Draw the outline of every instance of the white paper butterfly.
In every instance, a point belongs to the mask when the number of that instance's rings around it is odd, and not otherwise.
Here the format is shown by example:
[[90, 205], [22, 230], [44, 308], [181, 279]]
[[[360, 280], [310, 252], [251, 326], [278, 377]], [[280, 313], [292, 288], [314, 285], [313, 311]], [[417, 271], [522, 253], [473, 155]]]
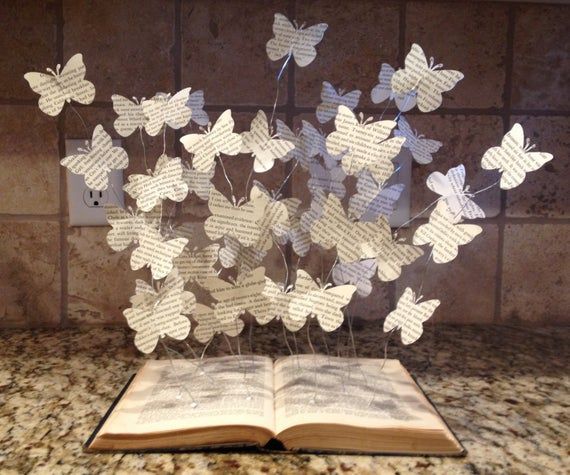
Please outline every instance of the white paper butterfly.
[[356, 291], [359, 296], [364, 297], [368, 296], [372, 290], [372, 284], [371, 279], [376, 272], [377, 268], [376, 259], [364, 259], [366, 260], [357, 261], [350, 263], [337, 263], [334, 267], [332, 273], [332, 277], [335, 284], [340, 285], [349, 283], [356, 286]]
[[379, 83], [371, 90], [371, 99], [373, 103], [378, 104], [390, 99], [395, 101], [397, 108], [402, 112], [406, 112], [414, 108], [416, 104], [416, 92], [414, 91], [401, 95], [393, 93], [391, 83], [395, 70], [388, 63], [382, 63], [378, 78]]
[[139, 233], [146, 222], [145, 215], [138, 213], [134, 213], [130, 208], [126, 210], [112, 204], [106, 204], [105, 209], [107, 220], [112, 228], [107, 234], [107, 242], [112, 249], [116, 251], [123, 251], [132, 243], [137, 241]]
[[202, 90], [198, 90], [190, 94], [190, 95], [186, 104], [191, 111], [191, 120], [197, 124], [201, 126], [206, 126], [209, 122], [209, 117], [207, 113], [203, 109], [205, 102], [204, 97], [204, 93]]
[[266, 49], [268, 56], [272, 61], [276, 61], [292, 53], [292, 55], [296, 63], [299, 67], [304, 67], [310, 64], [315, 58], [317, 53], [315, 47], [321, 41], [328, 26], [326, 23], [320, 23], [307, 28], [295, 26], [283, 14], [277, 13], [274, 16], [273, 31], [274, 37], [267, 42]]
[[429, 175], [426, 182], [428, 188], [443, 197], [455, 221], [460, 221], [462, 216], [469, 219], [484, 218], [486, 213], [470, 198], [474, 195], [469, 195], [468, 188], [465, 188], [465, 167], [462, 165], [452, 168], [444, 175], [440, 172], [434, 172]]
[[128, 177], [129, 182], [122, 187], [132, 198], [136, 199], [137, 205], [142, 211], [149, 211], [163, 200], [168, 199], [176, 202], [180, 202], [184, 200], [188, 193], [188, 186], [183, 177], [183, 168], [180, 157], [172, 158], [162, 154], [158, 159], [153, 173], [148, 175], [137, 174], [133, 174]]
[[220, 262], [224, 268], [238, 267], [238, 274], [246, 273], [260, 266], [261, 263], [268, 251], [258, 249], [254, 246], [246, 247], [240, 244], [240, 242], [233, 236], [226, 235], [224, 238], [224, 247], [220, 248], [219, 255]]
[[333, 287], [327, 286], [321, 287], [313, 280], [311, 276], [304, 271], [300, 269], [297, 273], [296, 287], [301, 285], [309, 291], [304, 291], [299, 295], [294, 296], [289, 303], [288, 311], [291, 319], [297, 322], [305, 322], [307, 317], [312, 316], [316, 318], [322, 329], [326, 332], [330, 332], [336, 330], [342, 323], [344, 319], [344, 314], [341, 309], [349, 303], [356, 289], [355, 285], [344, 285]]
[[195, 282], [201, 285], [208, 278], [216, 276], [217, 272], [214, 266], [218, 260], [218, 254], [220, 246], [217, 244], [212, 244], [202, 249], [195, 249], [191, 251], [186, 248], [174, 261], [175, 265], [184, 281], [185, 282]]
[[322, 84], [321, 97], [321, 101], [316, 110], [316, 114], [317, 118], [320, 123], [326, 123], [335, 117], [338, 110], [338, 105], [343, 105], [353, 111], [357, 106], [362, 92], [358, 90], [354, 90], [345, 94], [343, 89], [338, 91], [328, 82], [324, 81]]
[[432, 154], [438, 151], [443, 144], [438, 141], [426, 138], [412, 129], [406, 119], [402, 115], [398, 120], [398, 128], [394, 131], [394, 135], [398, 137], [404, 137], [406, 140], [402, 146], [409, 149], [415, 161], [420, 164], [424, 164], [431, 163], [433, 159]]
[[239, 154], [242, 147], [242, 139], [240, 135], [232, 132], [235, 124], [231, 114], [231, 110], [228, 109], [221, 114], [212, 128], [208, 127], [205, 133], [194, 133], [183, 136], [180, 140], [183, 145], [188, 152], [194, 154], [192, 162], [193, 168], [201, 172], [207, 172], [212, 168], [215, 158], [221, 154], [230, 155], [235, 155]]
[[237, 318], [233, 320], [229, 319], [221, 320], [216, 314], [216, 309], [202, 304], [197, 303], [195, 312], [192, 317], [196, 320], [197, 324], [194, 328], [193, 334], [197, 341], [204, 344], [208, 343], [216, 334], [225, 334], [231, 337], [235, 337], [241, 333], [244, 327], [243, 319]]
[[396, 184], [386, 187], [380, 186], [374, 179], [369, 172], [364, 171], [359, 174], [357, 182], [357, 193], [353, 194], [349, 201], [349, 214], [357, 218], [361, 221], [374, 222], [381, 216], [390, 217], [394, 211], [397, 203], [405, 187], [403, 184]]
[[480, 226], [469, 224], [455, 224], [454, 217], [450, 212], [447, 205], [444, 201], [440, 201], [430, 215], [428, 223], [420, 226], [415, 232], [413, 238], [414, 245], [421, 245], [428, 244], [432, 246], [433, 257], [434, 263], [446, 263], [451, 261], [457, 257], [459, 246], [467, 244], [483, 231]]
[[[263, 294], [267, 299], [268, 304], [265, 313], [260, 313], [256, 318], [257, 324], [264, 325], [275, 319], [282, 321], [288, 331], [295, 332], [304, 326], [305, 322], [301, 320], [297, 321], [292, 319], [289, 314], [289, 305], [293, 297], [301, 293], [301, 284], [295, 290], [291, 290], [291, 287], [285, 290], [266, 276], [266, 282]], [[310, 291], [310, 288], [305, 291]]]
[[78, 149], [81, 153], [68, 156], [63, 159], [59, 162], [73, 173], [83, 176], [86, 184], [90, 188], [94, 190], [106, 190], [108, 187], [108, 175], [111, 170], [128, 168], [128, 157], [127, 153], [123, 148], [113, 145], [111, 137], [105, 131], [101, 125], [97, 125], [94, 130], [91, 142], [87, 144], [85, 149]]
[[491, 148], [485, 152], [481, 162], [482, 168], [489, 170], [497, 169], [502, 173], [500, 181], [500, 185], [501, 189], [508, 190], [514, 188], [523, 182], [527, 173], [538, 169], [547, 162], [553, 159], [553, 155], [549, 153], [539, 152], [533, 152], [532, 150], [535, 146], [530, 144], [529, 139], [525, 141], [523, 128], [520, 124], [516, 123], [508, 133], [503, 138], [500, 146]]
[[417, 91], [417, 105], [420, 111], [425, 112], [429, 112], [438, 109], [442, 102], [442, 92], [446, 92], [454, 88], [455, 86], [464, 76], [460, 71], [441, 69], [443, 64], [434, 64], [434, 59], [431, 58], [429, 64], [422, 48], [417, 44], [413, 44], [410, 51], [405, 58], [405, 68], [397, 71], [393, 75], [391, 83], [393, 92], [400, 95], [405, 94], [413, 91]]
[[95, 88], [92, 83], [84, 79], [86, 70], [83, 60], [82, 54], [74, 54], [69, 60], [63, 68], [58, 64], [55, 71], [49, 68], [47, 70], [48, 74], [33, 72], [26, 73], [24, 77], [33, 91], [41, 95], [38, 104], [39, 108], [45, 113], [51, 116], [55, 116], [59, 114], [63, 108], [64, 104], [73, 100], [82, 104], [91, 104], [95, 96]]
[[165, 240], [159, 231], [149, 226], [143, 226], [139, 234], [139, 246], [132, 252], [130, 262], [132, 270], [137, 270], [146, 267], [150, 267], [153, 279], [158, 280], [163, 278], [169, 274], [173, 267], [173, 260], [181, 254], [188, 241], [186, 238], [180, 238]]
[[113, 109], [118, 116], [114, 122], [114, 127], [118, 134], [124, 137], [130, 136], [135, 130], [143, 128], [147, 121], [142, 105], [144, 98], [139, 101], [135, 96], [131, 100], [123, 96], [116, 94], [112, 94]]
[[242, 153], [251, 153], [255, 159], [253, 166], [255, 173], [264, 173], [272, 168], [275, 160], [284, 158], [290, 152], [294, 149], [294, 143], [271, 136], [266, 114], [260, 109], [251, 123], [250, 130], [241, 134], [243, 140]]
[[211, 189], [213, 185], [211, 181], [215, 174], [215, 165], [207, 172], [203, 172], [193, 169], [186, 164], [183, 164], [183, 179], [188, 185], [189, 192], [194, 192], [201, 200], [207, 200]]
[[133, 307], [125, 309], [124, 313], [129, 327], [137, 332], [134, 341], [137, 348], [144, 353], [151, 353], [155, 348], [159, 340], [167, 336], [179, 340], [183, 340], [188, 336], [191, 327], [189, 319], [183, 315], [192, 313], [196, 305], [196, 299], [192, 293], [184, 290], [184, 282], [175, 269], [166, 279], [157, 292], [149, 285], [142, 281], [137, 281], [137, 294], [131, 300]]
[[322, 155], [326, 154], [326, 146], [325, 142], [326, 138], [310, 123], [304, 120], [302, 122], [302, 129], [296, 136], [293, 132], [283, 121], [276, 119], [277, 130], [277, 134], [280, 138], [289, 142], [293, 143], [295, 148], [290, 151], [282, 160], [294, 158], [306, 171], [309, 168], [310, 164], [315, 162], [314, 156], [318, 155]]
[[317, 190], [322, 190], [328, 193], [332, 193], [341, 199], [345, 196], [346, 190], [345, 186], [343, 182], [346, 176], [341, 166], [336, 163], [330, 168], [324, 166], [316, 162], [311, 164], [309, 168], [310, 178], [307, 183], [308, 189], [313, 193]]
[[379, 183], [383, 183], [391, 177], [394, 169], [392, 161], [398, 154], [405, 140], [402, 136], [388, 139], [392, 129], [396, 126], [396, 122], [388, 120], [374, 122], [364, 121], [361, 115], [360, 123], [351, 110], [341, 105], [338, 110], [335, 122], [336, 130], [327, 137], [326, 144], [328, 152], [334, 156], [343, 154], [342, 159], [342, 165], [346, 174], [354, 175], [363, 170], [369, 170]]
[[440, 304], [440, 300], [434, 299], [418, 303], [418, 299], [416, 299], [415, 294], [409, 286], [401, 296], [398, 302], [396, 309], [389, 313], [384, 322], [383, 328], [384, 332], [389, 332], [395, 329], [401, 330], [401, 340], [404, 345], [412, 344], [420, 338], [423, 332], [423, 323], [429, 319]]
[[142, 102], [143, 112], [148, 119], [145, 125], [145, 130], [149, 136], [157, 136], [165, 125], [173, 129], [180, 129], [189, 123], [192, 115], [192, 111], [187, 105], [189, 98], [191, 88], [188, 87], [171, 96], [170, 94], [158, 93], [152, 98]]

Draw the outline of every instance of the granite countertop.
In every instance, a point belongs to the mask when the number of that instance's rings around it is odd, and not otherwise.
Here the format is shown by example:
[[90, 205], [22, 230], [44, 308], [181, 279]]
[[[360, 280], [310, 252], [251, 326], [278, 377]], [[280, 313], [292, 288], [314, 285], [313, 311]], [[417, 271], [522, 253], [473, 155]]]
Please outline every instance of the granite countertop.
[[[567, 473], [570, 435], [570, 381], [568, 368], [570, 349], [570, 328], [531, 330], [501, 326], [487, 327], [452, 327], [432, 326], [421, 341], [409, 348], [391, 345], [388, 356], [399, 358], [418, 380], [469, 452], [465, 458], [227, 453], [145, 454], [86, 454], [81, 447], [123, 385], [145, 359], [134, 350], [131, 331], [121, 328], [53, 331], [13, 331], [0, 334], [0, 473], [150, 473], [175, 471], [181, 473], [413, 473]], [[255, 350], [278, 354], [286, 350], [280, 332], [275, 328], [255, 328], [253, 340]], [[383, 350], [380, 334], [355, 328], [360, 356], [380, 356]], [[221, 345], [212, 353], [219, 353], [225, 348]]]

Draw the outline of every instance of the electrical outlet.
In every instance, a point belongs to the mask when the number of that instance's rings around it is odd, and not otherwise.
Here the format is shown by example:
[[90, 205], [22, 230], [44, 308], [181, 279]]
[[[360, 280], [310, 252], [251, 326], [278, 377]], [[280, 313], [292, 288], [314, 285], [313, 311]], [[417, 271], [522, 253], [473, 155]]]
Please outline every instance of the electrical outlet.
[[[123, 174], [122, 170], [114, 170], [109, 173], [109, 187], [105, 190], [92, 190], [86, 186], [83, 176], [74, 174], [67, 170], [67, 191], [69, 215], [69, 222], [70, 226], [104, 226], [108, 224], [107, 222], [104, 205], [109, 203], [124, 207], [123, 178]], [[86, 140], [74, 139], [70, 139], [66, 141], [66, 155], [70, 155], [79, 153], [78, 148], [85, 148], [85, 144]], [[113, 140], [113, 145], [120, 146], [121, 140]]]
[[405, 187], [401, 194], [394, 211], [390, 217], [389, 222], [391, 227], [393, 228], [401, 226], [410, 220], [410, 214], [411, 198], [410, 194], [411, 184], [411, 178], [412, 158], [411, 154], [407, 148], [402, 148], [400, 153], [393, 161], [396, 171], [389, 181], [388, 185], [399, 183], [404, 184]]

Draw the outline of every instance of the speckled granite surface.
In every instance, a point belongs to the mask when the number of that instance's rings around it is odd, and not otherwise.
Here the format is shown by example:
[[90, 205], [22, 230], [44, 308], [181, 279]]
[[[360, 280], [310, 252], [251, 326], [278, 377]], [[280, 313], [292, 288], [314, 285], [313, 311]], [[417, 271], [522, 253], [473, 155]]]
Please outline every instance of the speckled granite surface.
[[[570, 380], [568, 367], [570, 351], [570, 329], [528, 330], [505, 327], [437, 327], [436, 333], [432, 327], [418, 345], [405, 349], [392, 345], [388, 356], [400, 358], [415, 376], [470, 453], [464, 458], [452, 458], [242, 454], [238, 453], [210, 454], [85, 454], [82, 445], [129, 376], [141, 365], [143, 358], [134, 351], [129, 330], [114, 329], [68, 330], [60, 332], [23, 331], [1, 333], [0, 338], [0, 473], [198, 473], [460, 473], [568, 473], [570, 429]], [[283, 353], [282, 335], [275, 329], [255, 329], [253, 341], [256, 350]], [[378, 333], [355, 329], [361, 356], [379, 356], [384, 350]]]

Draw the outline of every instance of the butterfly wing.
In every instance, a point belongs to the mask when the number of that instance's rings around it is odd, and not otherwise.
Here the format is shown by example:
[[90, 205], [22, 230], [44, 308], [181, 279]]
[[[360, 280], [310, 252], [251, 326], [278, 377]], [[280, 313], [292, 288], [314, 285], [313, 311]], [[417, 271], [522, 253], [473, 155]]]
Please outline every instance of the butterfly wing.
[[51, 74], [47, 74], [35, 72], [29, 72], [24, 75], [24, 77], [33, 91], [41, 95], [38, 101], [38, 105], [41, 111], [51, 116], [57, 116], [61, 111], [66, 101], [66, 96], [58, 83], [56, 78]]
[[164, 120], [167, 125], [173, 129], [179, 129], [188, 124], [192, 116], [192, 109], [187, 104], [189, 101], [191, 87], [188, 87], [178, 92], [168, 100], [168, 101], [164, 106]]
[[376, 271], [377, 266], [375, 259], [365, 259], [367, 260], [358, 261], [351, 263], [338, 263], [334, 266], [332, 274], [333, 281], [338, 285], [349, 283], [356, 286], [356, 291], [359, 296], [364, 297], [368, 296], [372, 290], [372, 284], [371, 279]]
[[155, 97], [142, 101], [142, 106], [144, 114], [147, 118], [147, 120], [144, 127], [147, 134], [151, 136], [155, 136], [159, 134], [165, 123], [165, 108], [168, 100], [166, 96], [158, 93]]
[[419, 138], [415, 142], [410, 148], [410, 150], [415, 161], [420, 164], [427, 164], [432, 162], [433, 160], [432, 154], [438, 151], [441, 147], [443, 145], [442, 142], [430, 139]]
[[128, 176], [128, 182], [123, 186], [123, 190], [129, 194], [132, 198], [136, 200], [138, 208], [145, 212], [151, 211], [156, 204], [160, 201], [159, 193], [157, 188], [154, 183], [156, 179], [152, 176], [139, 174], [133, 174]]
[[209, 117], [207, 113], [203, 109], [205, 103], [204, 96], [204, 92], [201, 90], [194, 92], [190, 95], [186, 104], [191, 111], [191, 120], [197, 124], [201, 126], [206, 126], [209, 122]]
[[159, 159], [156, 165], [153, 184], [156, 188], [159, 199], [169, 199], [176, 202], [180, 202], [184, 200], [188, 193], [188, 185], [183, 177], [184, 172], [184, 168], [179, 157], [171, 158], [163, 154]]
[[342, 310], [350, 301], [353, 295], [356, 290], [356, 286], [352, 285], [342, 285], [309, 293], [307, 301], [311, 304], [311, 313], [315, 315], [322, 329], [326, 332], [330, 332], [335, 330], [342, 325], [344, 318], [344, 314]]
[[405, 59], [405, 68], [397, 71], [392, 75], [391, 86], [394, 93], [398, 95], [404, 95], [416, 90], [421, 82], [424, 76], [430, 71], [427, 60], [422, 48], [417, 44], [413, 44]]
[[321, 101], [316, 110], [316, 114], [317, 120], [321, 123], [326, 123], [335, 117], [340, 101], [340, 97], [335, 88], [329, 82], [325, 81], [322, 84], [321, 97]]
[[114, 127], [118, 134], [124, 137], [130, 136], [136, 129], [144, 127], [146, 119], [141, 105], [134, 102], [121, 95], [113, 94], [112, 96], [113, 108], [118, 117], [114, 120]]
[[231, 114], [231, 110], [229, 109], [221, 114], [213, 128], [210, 134], [210, 138], [217, 153], [234, 156], [240, 153], [242, 146], [242, 139], [239, 133], [233, 133], [233, 129], [235, 124]]
[[144, 218], [134, 215], [115, 205], [110, 204], [106, 204], [105, 209], [107, 220], [112, 228], [107, 234], [107, 242], [112, 249], [116, 251], [121, 251], [127, 248], [133, 241], [137, 239], [139, 231], [144, 223]]
[[443, 99], [442, 93], [453, 89], [458, 82], [463, 79], [464, 75], [460, 71], [450, 70], [429, 70], [422, 78], [417, 89], [417, 105], [420, 111], [425, 112], [430, 112], [440, 107]]
[[382, 247], [378, 250], [376, 262], [377, 262], [378, 276], [381, 281], [386, 282], [393, 281], [400, 277], [403, 266], [411, 264], [421, 256], [423, 255], [423, 250], [419, 247], [407, 244], [401, 244], [391, 239], [385, 241]]
[[220, 324], [216, 318], [214, 309], [202, 304], [198, 303], [194, 312], [193, 317], [196, 321], [198, 325], [194, 327], [194, 336], [200, 343], [205, 344], [210, 341], [217, 332], [221, 331]]
[[296, 64], [300, 67], [304, 67], [310, 64], [315, 58], [317, 54], [315, 46], [322, 41], [325, 32], [328, 27], [327, 23], [320, 23], [304, 29], [299, 29], [295, 31], [292, 47], [292, 53]]
[[413, 303], [410, 307], [409, 313], [405, 321], [402, 326], [401, 333], [401, 340], [404, 345], [409, 345], [417, 341], [423, 333], [423, 323], [429, 319], [433, 314], [435, 310], [439, 305], [440, 301], [436, 299], [429, 300], [419, 303]]
[[95, 95], [95, 87], [91, 82], [84, 79], [86, 71], [82, 54], [76, 54], [71, 57], [63, 68], [59, 77], [59, 81], [68, 98], [72, 99], [82, 104], [89, 104], [93, 102]]
[[194, 281], [201, 285], [206, 279], [218, 275], [214, 266], [218, 260], [218, 256], [220, 247], [218, 244], [212, 244], [202, 249], [193, 251], [185, 250], [175, 259], [175, 264], [181, 276], [185, 282]]
[[391, 81], [395, 71], [390, 65], [386, 63], [382, 63], [380, 71], [378, 77], [378, 84], [372, 89], [371, 94], [371, 99], [373, 103], [378, 104], [383, 102], [391, 98], [392, 94]]
[[287, 55], [292, 51], [293, 41], [296, 34], [296, 30], [292, 23], [283, 14], [277, 13], [274, 16], [273, 31], [274, 37], [267, 42], [266, 47], [266, 51], [271, 61], [276, 61]]
[[376, 222], [380, 216], [390, 217], [394, 211], [397, 203], [402, 193], [405, 188], [405, 184], [395, 184], [381, 189], [371, 201], [367, 205], [361, 215], [359, 220], [366, 222]]
[[183, 179], [186, 183], [190, 192], [194, 192], [201, 200], [207, 200], [211, 189], [213, 185], [211, 181], [215, 173], [215, 167], [212, 167], [208, 172], [202, 172], [193, 169], [187, 166], [184, 166], [183, 175]]

